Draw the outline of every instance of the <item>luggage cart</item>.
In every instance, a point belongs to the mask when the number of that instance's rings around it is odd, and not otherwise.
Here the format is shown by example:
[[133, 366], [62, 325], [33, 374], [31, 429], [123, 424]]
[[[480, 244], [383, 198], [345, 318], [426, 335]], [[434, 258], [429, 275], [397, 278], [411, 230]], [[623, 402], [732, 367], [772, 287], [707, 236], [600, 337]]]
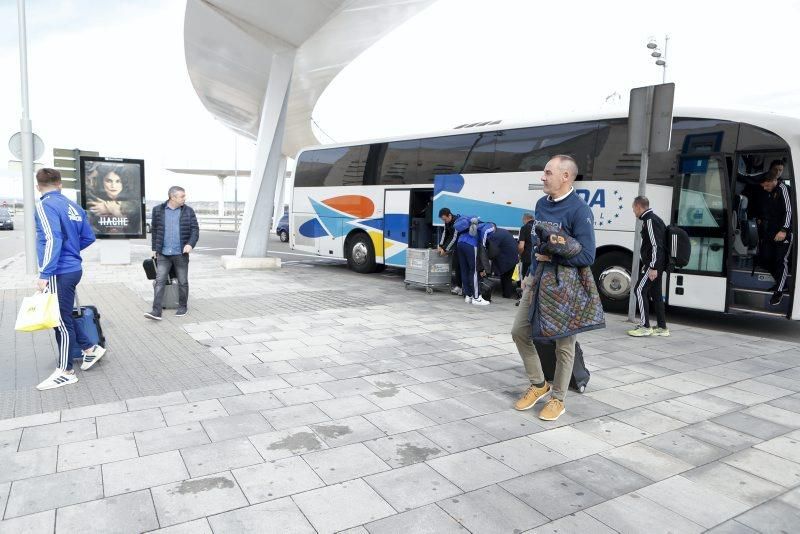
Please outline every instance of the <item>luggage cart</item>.
[[409, 248], [406, 252], [406, 261], [405, 284], [406, 289], [413, 285], [425, 288], [427, 294], [432, 294], [435, 287], [450, 288], [451, 279], [450, 262], [449, 256], [439, 256], [437, 249], [415, 249]]

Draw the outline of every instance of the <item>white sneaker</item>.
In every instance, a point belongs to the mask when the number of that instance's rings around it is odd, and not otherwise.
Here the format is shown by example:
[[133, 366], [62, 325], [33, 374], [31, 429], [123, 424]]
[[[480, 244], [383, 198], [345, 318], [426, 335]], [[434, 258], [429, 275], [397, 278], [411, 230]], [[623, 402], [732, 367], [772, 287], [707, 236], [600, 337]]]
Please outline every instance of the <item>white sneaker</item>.
[[88, 370], [103, 357], [106, 352], [106, 349], [99, 345], [94, 345], [91, 349], [82, 352], [83, 356], [83, 362], [81, 366], [81, 370]]
[[465, 296], [465, 300], [463, 301], [468, 304], [472, 302], [472, 298], [469, 296]]
[[73, 384], [78, 382], [78, 378], [73, 371], [64, 371], [60, 369], [56, 369], [52, 375], [36, 386], [36, 389], [41, 391], [58, 388], [66, 385]]
[[454, 295], [462, 295], [463, 293], [461, 288], [457, 286], [455, 286], [451, 288], [450, 292]]
[[482, 306], [486, 306], [490, 304], [490, 302], [486, 300], [485, 300], [480, 296], [476, 299], [472, 299], [472, 303], [473, 305]]

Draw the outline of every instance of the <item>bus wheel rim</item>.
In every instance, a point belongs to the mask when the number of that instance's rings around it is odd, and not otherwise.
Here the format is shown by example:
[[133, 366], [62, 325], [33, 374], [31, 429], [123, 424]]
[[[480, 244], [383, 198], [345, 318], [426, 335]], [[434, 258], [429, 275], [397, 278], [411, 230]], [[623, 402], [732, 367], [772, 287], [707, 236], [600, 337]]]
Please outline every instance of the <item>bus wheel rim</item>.
[[631, 277], [627, 270], [618, 266], [613, 266], [604, 270], [599, 277], [599, 288], [603, 295], [611, 299], [620, 300], [627, 297], [631, 288]]
[[367, 260], [368, 252], [366, 245], [362, 242], [358, 242], [353, 246], [352, 253], [352, 258], [355, 263], [361, 265], [365, 264]]

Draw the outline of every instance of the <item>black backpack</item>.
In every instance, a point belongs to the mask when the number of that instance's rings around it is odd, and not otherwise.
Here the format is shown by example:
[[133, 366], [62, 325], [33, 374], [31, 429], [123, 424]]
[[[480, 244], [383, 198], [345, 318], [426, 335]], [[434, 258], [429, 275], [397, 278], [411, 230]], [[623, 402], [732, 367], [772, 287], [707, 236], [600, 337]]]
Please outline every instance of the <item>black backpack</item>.
[[667, 227], [666, 237], [667, 239], [667, 247], [669, 252], [668, 259], [668, 263], [670, 267], [684, 267], [689, 263], [691, 256], [691, 243], [687, 232], [681, 228], [675, 225], [671, 225]]

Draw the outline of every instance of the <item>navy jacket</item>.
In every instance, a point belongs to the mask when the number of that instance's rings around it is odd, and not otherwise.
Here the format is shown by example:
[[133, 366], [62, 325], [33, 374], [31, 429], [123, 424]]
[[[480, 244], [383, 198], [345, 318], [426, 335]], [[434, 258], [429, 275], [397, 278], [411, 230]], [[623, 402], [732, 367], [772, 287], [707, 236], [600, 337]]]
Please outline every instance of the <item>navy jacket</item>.
[[[194, 210], [189, 206], [185, 205], [181, 207], [180, 222], [180, 230], [181, 250], [186, 244], [190, 245], [194, 248], [199, 238], [199, 225]], [[152, 250], [161, 253], [164, 244], [165, 226], [164, 227], [166, 203], [165, 202], [153, 208], [151, 219]]]
[[486, 270], [486, 264], [490, 263], [492, 274], [499, 276], [512, 270], [516, 267], [518, 260], [517, 247], [517, 243], [512, 234], [507, 230], [497, 227], [494, 231], [488, 234], [485, 243], [485, 247], [482, 243], [479, 256], [481, 264], [479, 270]]
[[[576, 194], [573, 190], [564, 198], [557, 202], [548, 196], [540, 198], [536, 205], [534, 216], [534, 226], [542, 223], [558, 228], [563, 229], [565, 233], [578, 241], [582, 247], [581, 253], [571, 259], [557, 257], [553, 260], [559, 264], [574, 267], [585, 267], [594, 264], [595, 252], [594, 219], [591, 210], [583, 199]], [[529, 272], [532, 275], [536, 270], [538, 263], [533, 255]]]

